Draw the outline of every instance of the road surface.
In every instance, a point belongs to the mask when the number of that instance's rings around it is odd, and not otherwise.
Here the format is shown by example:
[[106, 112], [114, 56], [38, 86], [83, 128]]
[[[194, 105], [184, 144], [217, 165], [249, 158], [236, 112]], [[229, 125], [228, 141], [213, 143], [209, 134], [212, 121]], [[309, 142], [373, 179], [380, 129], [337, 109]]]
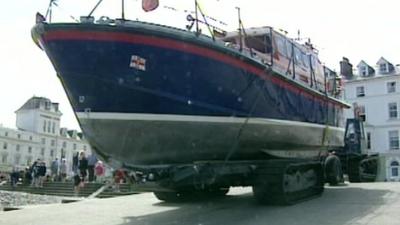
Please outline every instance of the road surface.
[[5, 212], [0, 212], [0, 225], [7, 225], [107, 225], [150, 225], [154, 224], [171, 225], [181, 224], [188, 225], [207, 225], [211, 224], [232, 225], [258, 224], [267, 225], [357, 225], [365, 224], [372, 225], [400, 225], [400, 183], [365, 183], [363, 184], [348, 184], [338, 187], [327, 187], [324, 193], [321, 197], [302, 202], [292, 206], [261, 206], [256, 204], [252, 197], [251, 188], [233, 188], [225, 199], [207, 200], [202, 202], [173, 204], [159, 201], [150, 193], [146, 193], [109, 199], [91, 199], [74, 203], [30, 206], [20, 210]]

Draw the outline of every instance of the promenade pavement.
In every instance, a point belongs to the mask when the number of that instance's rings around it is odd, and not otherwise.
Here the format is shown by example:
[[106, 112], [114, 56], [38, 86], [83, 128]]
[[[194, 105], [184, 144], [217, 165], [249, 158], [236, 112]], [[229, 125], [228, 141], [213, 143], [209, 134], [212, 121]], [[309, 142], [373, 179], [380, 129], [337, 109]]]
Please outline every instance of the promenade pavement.
[[270, 225], [359, 225], [363, 224], [374, 225], [400, 225], [400, 183], [377, 183], [347, 184], [337, 187], [326, 187], [325, 193], [321, 197], [313, 199], [290, 206], [263, 206], [257, 205], [252, 197], [251, 188], [232, 188], [226, 198], [187, 203], [172, 204], [158, 201], [152, 193], [148, 193], [105, 199], [91, 199], [73, 203], [61, 204], [38, 205], [26, 207], [20, 210], [5, 212], [0, 212], [0, 225], [116, 225], [150, 225], [154, 224], [173, 225], [179, 224], [190, 225], [226, 224], [231, 225], [257, 224]]

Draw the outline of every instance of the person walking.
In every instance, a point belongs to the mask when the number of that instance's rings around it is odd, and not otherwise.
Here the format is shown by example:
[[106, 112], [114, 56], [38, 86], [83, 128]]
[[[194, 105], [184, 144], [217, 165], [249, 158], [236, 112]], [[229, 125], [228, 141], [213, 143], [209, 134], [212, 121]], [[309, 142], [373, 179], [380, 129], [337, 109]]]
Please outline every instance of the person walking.
[[80, 153], [80, 157], [78, 167], [79, 169], [82, 182], [84, 182], [86, 178], [87, 174], [88, 165], [88, 161], [86, 157], [84, 152], [83, 151]]
[[73, 172], [74, 189], [74, 196], [77, 197], [79, 196], [79, 194], [81, 186], [83, 186], [83, 181], [81, 179], [80, 174], [77, 170], [77, 172]]
[[89, 182], [94, 182], [96, 179], [94, 171], [95, 166], [97, 162], [98, 161], [96, 156], [92, 153], [93, 154], [89, 155], [88, 160], [88, 166]]
[[114, 174], [114, 191], [116, 192], [120, 192], [120, 186], [123, 182], [125, 178], [125, 174], [123, 169], [119, 168], [121, 169], [117, 169]]
[[104, 178], [105, 170], [104, 163], [103, 165], [102, 161], [98, 161], [96, 164], [95, 169], [95, 173], [96, 179], [97, 181], [102, 183], [103, 181], [104, 183]]

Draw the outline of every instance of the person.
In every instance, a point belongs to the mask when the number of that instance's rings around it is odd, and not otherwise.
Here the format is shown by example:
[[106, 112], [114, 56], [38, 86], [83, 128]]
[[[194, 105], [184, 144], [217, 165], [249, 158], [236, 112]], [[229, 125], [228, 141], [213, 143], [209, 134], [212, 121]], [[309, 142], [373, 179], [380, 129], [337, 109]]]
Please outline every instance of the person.
[[83, 181], [81, 180], [80, 173], [79, 171], [75, 171], [77, 172], [72, 172], [74, 173], [73, 177], [74, 183], [74, 194], [76, 198], [78, 196], [80, 191], [80, 186], [81, 188], [82, 184]]
[[32, 179], [31, 186], [34, 187], [38, 187], [40, 182], [39, 181], [40, 177], [39, 174], [39, 168], [40, 160], [39, 158], [32, 164], [31, 168], [32, 174]]
[[114, 174], [114, 189], [116, 192], [120, 192], [120, 184], [123, 183], [123, 182], [125, 178], [125, 174], [123, 170], [121, 169], [117, 169]]
[[79, 165], [78, 163], [78, 168], [80, 172], [80, 177], [81, 175], [82, 182], [86, 182], [85, 181], [87, 175], [88, 161], [86, 157], [84, 152], [82, 151], [80, 154]]
[[67, 175], [67, 165], [66, 160], [64, 157], [61, 161], [60, 168], [60, 176], [61, 182], [65, 182]]
[[54, 181], [58, 180], [58, 175], [59, 165], [58, 158], [56, 158], [56, 159], [52, 161], [50, 168], [51, 172], [51, 177], [52, 181]]
[[16, 167], [17, 166], [13, 166], [12, 171], [10, 175], [11, 184], [12, 188], [16, 188], [17, 183], [19, 178], [19, 172]]
[[89, 182], [91, 182], [95, 181], [96, 178], [94, 173], [94, 169], [97, 162], [98, 161], [96, 156], [92, 153], [88, 158], [88, 170], [89, 178], [88, 176]]
[[26, 167], [25, 169], [24, 178], [24, 184], [28, 184], [27, 185], [31, 184], [32, 180], [32, 173], [30, 167]]
[[101, 162], [103, 161], [99, 161], [96, 163], [95, 170], [95, 174], [97, 181], [102, 182], [104, 181], [105, 168], [103, 163]]
[[46, 169], [47, 171], [46, 165], [44, 161], [41, 161], [39, 164], [38, 168], [39, 180], [39, 184], [38, 186], [42, 188], [43, 186], [44, 181], [46, 174]]
[[79, 156], [79, 152], [75, 152], [77, 153], [73, 156], [72, 161], [72, 170], [74, 173], [78, 173]]

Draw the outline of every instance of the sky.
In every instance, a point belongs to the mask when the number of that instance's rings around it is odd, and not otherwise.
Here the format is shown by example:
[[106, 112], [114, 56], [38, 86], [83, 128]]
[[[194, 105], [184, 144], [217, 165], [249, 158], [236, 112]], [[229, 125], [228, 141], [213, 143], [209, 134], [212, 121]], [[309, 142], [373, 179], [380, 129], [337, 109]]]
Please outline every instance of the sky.
[[[245, 27], [268, 26], [287, 31], [289, 37], [296, 37], [300, 29], [300, 37], [305, 39], [310, 38], [313, 44], [319, 49], [321, 61], [331, 68], [339, 71], [339, 62], [343, 56], [348, 57], [353, 65], [357, 65], [362, 59], [374, 67], [381, 55], [394, 64], [400, 64], [400, 2], [393, 0], [365, 0], [361, 1], [353, 0], [281, 0], [277, 1], [265, 0], [198, 0], [206, 14], [228, 24], [220, 27], [225, 30], [230, 31], [237, 28], [237, 15], [236, 6], [241, 7], [241, 15]], [[30, 30], [34, 24], [36, 11], [45, 14], [49, 0], [29, 0], [3, 1], [0, 12], [0, 124], [6, 127], [15, 128], [15, 111], [32, 96], [46, 97], [55, 102], [60, 103], [60, 109], [63, 114], [61, 121], [61, 126], [80, 130], [65, 93], [46, 54], [37, 47], [33, 42], [30, 35]], [[126, 15], [128, 19], [149, 21], [183, 28], [187, 23], [185, 10], [193, 10], [194, 4], [192, 0], [160, 0], [160, 5], [156, 10], [146, 13], [141, 10], [140, 0], [125, 0]], [[75, 18], [89, 13], [98, 0], [58, 0], [58, 7], [53, 7], [53, 22], [72, 22], [71, 15]], [[119, 17], [121, 1], [111, 0], [104, 0], [94, 14], [96, 18], [105, 14], [111, 18]], [[176, 10], [168, 9], [164, 6], [173, 6]]]

